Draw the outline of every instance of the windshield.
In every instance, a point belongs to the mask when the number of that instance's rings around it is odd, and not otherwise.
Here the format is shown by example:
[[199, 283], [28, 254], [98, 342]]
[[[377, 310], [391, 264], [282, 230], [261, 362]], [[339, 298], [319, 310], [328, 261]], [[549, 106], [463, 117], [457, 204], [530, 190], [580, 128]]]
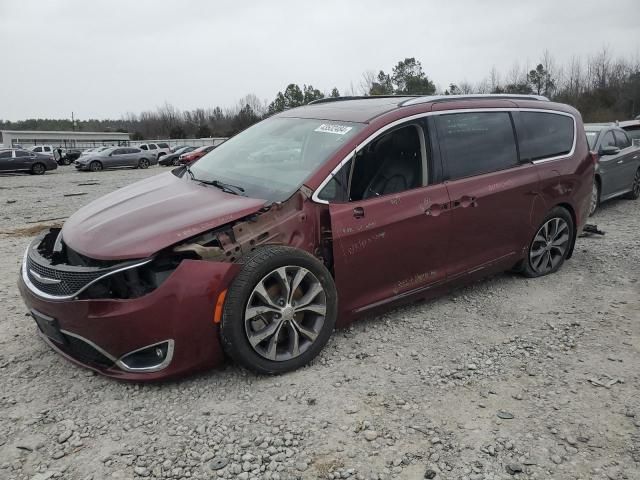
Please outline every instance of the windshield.
[[274, 117], [262, 121], [221, 144], [194, 164], [191, 169], [195, 178], [207, 181], [217, 180], [238, 186], [243, 188], [247, 196], [273, 201], [282, 201], [291, 196], [310, 175], [351, 138], [363, 128], [363, 124], [312, 119]]
[[592, 151], [595, 147], [595, 146], [597, 138], [599, 132], [597, 131], [585, 131], [586, 134], [589, 147]]

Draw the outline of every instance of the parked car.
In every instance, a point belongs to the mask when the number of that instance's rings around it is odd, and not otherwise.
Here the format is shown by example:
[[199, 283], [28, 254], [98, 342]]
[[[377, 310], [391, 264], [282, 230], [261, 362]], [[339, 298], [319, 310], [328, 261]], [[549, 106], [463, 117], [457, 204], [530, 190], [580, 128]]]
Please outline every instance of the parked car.
[[[167, 172], [117, 190], [80, 209], [59, 229], [46, 230], [27, 248], [19, 280], [19, 289], [45, 340], [66, 357], [106, 375], [138, 381], [172, 377], [221, 364], [225, 352], [239, 363], [260, 373], [281, 373], [305, 365], [321, 351], [335, 327], [344, 327], [358, 317], [395, 304], [431, 297], [493, 273], [515, 269], [530, 278], [555, 273], [573, 253], [574, 241], [587, 220], [595, 167], [578, 110], [531, 96], [510, 96], [374, 97], [317, 103], [281, 112], [238, 134], [192, 165]], [[291, 162], [290, 147], [279, 166], [274, 155], [266, 162], [252, 154], [273, 144], [288, 145], [295, 142], [300, 149], [296, 162]]]
[[216, 147], [212, 145], [204, 146], [195, 149], [187, 153], [181, 154], [178, 161], [182, 164], [191, 164], [211, 151]]
[[179, 149], [174, 152], [164, 156], [159, 160], [159, 165], [165, 166], [169, 166], [171, 165], [176, 166], [180, 165], [179, 156], [192, 151], [196, 149], [196, 147], [186, 146]]
[[622, 129], [614, 125], [586, 124], [585, 129], [590, 149], [598, 154], [599, 158], [597, 166], [592, 190], [590, 210], [590, 215], [594, 214], [600, 203], [610, 199], [623, 196], [630, 199], [636, 199], [640, 197], [640, 146], [634, 146], [626, 132]]
[[53, 155], [54, 147], [50, 145], [39, 145], [31, 147], [28, 150], [32, 152], [40, 154]]
[[57, 164], [50, 155], [42, 154], [38, 154], [27, 150], [26, 149], [8, 149], [0, 150], [0, 172], [13, 171], [26, 171], [36, 175], [41, 175], [48, 171], [57, 169]]
[[130, 147], [111, 147], [100, 151], [82, 156], [75, 161], [75, 165], [78, 170], [82, 170], [99, 171], [104, 169], [128, 167], [139, 168], [145, 169], [152, 165], [158, 164], [155, 156], [138, 148]]
[[158, 159], [163, 156], [167, 154], [171, 153], [171, 149], [167, 143], [145, 143], [138, 146], [138, 148], [148, 152], [153, 155]]

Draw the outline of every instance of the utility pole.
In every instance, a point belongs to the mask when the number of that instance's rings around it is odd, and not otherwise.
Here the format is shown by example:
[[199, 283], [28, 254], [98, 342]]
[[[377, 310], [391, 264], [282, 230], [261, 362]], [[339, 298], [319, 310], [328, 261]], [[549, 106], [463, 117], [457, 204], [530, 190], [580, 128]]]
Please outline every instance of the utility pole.
[[72, 130], [75, 131], [75, 126], [74, 113], [72, 110]]

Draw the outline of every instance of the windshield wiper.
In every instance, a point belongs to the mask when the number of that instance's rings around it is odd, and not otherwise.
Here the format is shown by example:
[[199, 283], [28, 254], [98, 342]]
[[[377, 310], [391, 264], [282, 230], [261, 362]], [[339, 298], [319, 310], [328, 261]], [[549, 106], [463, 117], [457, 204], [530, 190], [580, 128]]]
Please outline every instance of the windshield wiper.
[[227, 183], [217, 180], [208, 180], [200, 179], [196, 178], [191, 170], [189, 165], [185, 165], [185, 169], [190, 176], [191, 180], [199, 182], [206, 185], [210, 185], [220, 189], [228, 193], [239, 195], [244, 195], [245, 189], [239, 186]]

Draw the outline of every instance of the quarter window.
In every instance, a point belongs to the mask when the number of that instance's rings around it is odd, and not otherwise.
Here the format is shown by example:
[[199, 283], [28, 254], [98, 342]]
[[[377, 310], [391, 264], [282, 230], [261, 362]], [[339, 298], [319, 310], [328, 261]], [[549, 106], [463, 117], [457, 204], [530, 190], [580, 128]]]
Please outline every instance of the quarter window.
[[448, 179], [452, 180], [510, 168], [518, 165], [518, 156], [511, 118], [508, 112], [481, 112], [479, 113], [465, 113], [445, 114], [435, 117], [439, 142], [447, 173]]
[[617, 130], [616, 129], [615, 134], [616, 141], [618, 148], [623, 149], [628, 147], [631, 146], [631, 142], [627, 136], [625, 132]]
[[574, 134], [574, 123], [572, 117], [559, 114], [523, 111], [519, 113], [520, 125], [518, 132], [521, 160], [526, 161], [532, 161], [569, 154], [573, 146]]

